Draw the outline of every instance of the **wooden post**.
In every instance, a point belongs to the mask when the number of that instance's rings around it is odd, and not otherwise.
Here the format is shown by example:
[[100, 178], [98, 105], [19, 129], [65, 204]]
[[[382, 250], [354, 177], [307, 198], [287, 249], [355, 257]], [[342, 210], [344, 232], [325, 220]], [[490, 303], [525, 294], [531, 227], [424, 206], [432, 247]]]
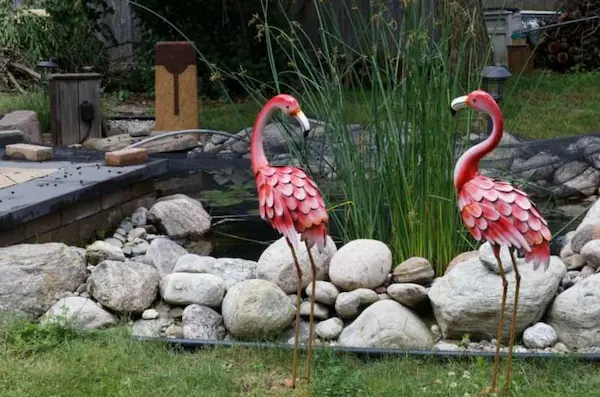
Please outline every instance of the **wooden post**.
[[[89, 138], [101, 138], [102, 130], [102, 115], [100, 91], [101, 75], [96, 73], [82, 73], [80, 74], [56, 74], [50, 75], [51, 126], [51, 140], [53, 145], [64, 146], [81, 143]], [[91, 121], [86, 120], [89, 116], [93, 117]]]
[[158, 42], [155, 47], [155, 104], [156, 112], [155, 131], [172, 131], [186, 129], [197, 129], [199, 124], [198, 117], [197, 70], [195, 53], [189, 42]]

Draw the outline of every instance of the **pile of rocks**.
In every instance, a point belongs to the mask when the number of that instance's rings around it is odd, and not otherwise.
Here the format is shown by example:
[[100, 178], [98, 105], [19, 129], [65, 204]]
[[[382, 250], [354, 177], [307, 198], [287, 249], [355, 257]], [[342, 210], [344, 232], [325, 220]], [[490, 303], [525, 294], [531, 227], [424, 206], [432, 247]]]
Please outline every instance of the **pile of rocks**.
[[[79, 327], [98, 328], [116, 325], [121, 317], [132, 317], [131, 332], [137, 336], [221, 340], [257, 340], [269, 337], [291, 344], [293, 336], [297, 275], [290, 251], [283, 237], [268, 246], [257, 261], [234, 258], [218, 258], [190, 253], [184, 247], [184, 241], [201, 236], [210, 229], [210, 217], [199, 202], [185, 195], [163, 197], [151, 209], [139, 208], [123, 221], [112, 237], [97, 241], [83, 249], [58, 243], [17, 245], [0, 249], [0, 310], [25, 314], [44, 322], [67, 321]], [[312, 249], [317, 269], [315, 318], [317, 343], [345, 346], [414, 349], [492, 351], [502, 286], [496, 261], [488, 244], [483, 244], [478, 250], [462, 253], [450, 263], [444, 275], [436, 277], [433, 267], [426, 258], [412, 257], [394, 267], [391, 250], [383, 242], [366, 239], [353, 240], [338, 248], [330, 237], [322, 253]], [[517, 259], [522, 278], [517, 325], [524, 344], [517, 351], [588, 351], [600, 346], [600, 288], [600, 275], [594, 274], [600, 262], [595, 254], [600, 234], [600, 203], [596, 203], [558, 256], [552, 256], [548, 270], [535, 270], [521, 258]], [[306, 249], [303, 245], [297, 254], [303, 271], [300, 335], [303, 343], [307, 341], [311, 273]], [[514, 299], [514, 273], [508, 252], [503, 249], [502, 258], [510, 285], [507, 306], [510, 314]]]

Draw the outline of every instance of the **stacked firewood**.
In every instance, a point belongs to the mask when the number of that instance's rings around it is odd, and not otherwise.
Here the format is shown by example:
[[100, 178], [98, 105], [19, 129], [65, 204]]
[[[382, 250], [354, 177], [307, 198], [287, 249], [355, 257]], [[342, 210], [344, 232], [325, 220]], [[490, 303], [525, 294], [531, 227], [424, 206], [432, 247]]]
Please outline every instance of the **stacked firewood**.
[[[547, 25], [561, 24], [543, 30], [540, 36], [539, 44], [536, 50], [537, 60], [540, 65], [558, 71], [565, 71], [574, 68], [585, 70], [592, 70], [600, 67], [600, 0], [565, 0], [557, 2], [557, 9], [562, 12], [554, 21], [547, 21]], [[594, 19], [580, 20], [586, 18]]]
[[11, 51], [0, 48], [0, 92], [17, 91], [21, 93], [25, 93], [29, 87], [39, 84], [41, 76], [38, 72], [25, 65], [25, 63], [18, 55]]

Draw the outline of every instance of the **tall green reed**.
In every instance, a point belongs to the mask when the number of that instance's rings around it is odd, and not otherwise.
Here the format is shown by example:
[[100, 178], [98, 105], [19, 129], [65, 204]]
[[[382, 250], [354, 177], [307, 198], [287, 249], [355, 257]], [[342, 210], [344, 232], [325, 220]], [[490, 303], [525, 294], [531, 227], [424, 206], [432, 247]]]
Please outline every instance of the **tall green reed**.
[[[325, 139], [332, 152], [335, 183], [321, 183], [330, 204], [347, 203], [330, 213], [343, 239], [372, 238], [386, 242], [392, 249], [396, 263], [412, 256], [424, 256], [435, 264], [438, 272], [442, 272], [449, 261], [469, 245], [458, 215], [452, 179], [458, 144], [462, 136], [456, 136], [456, 123], [449, 111], [449, 103], [454, 96], [461, 95], [478, 83], [479, 74], [458, 73], [467, 70], [480, 70], [476, 59], [482, 59], [481, 54], [474, 54], [469, 27], [457, 37], [454, 23], [457, 15], [446, 9], [433, 14], [428, 7], [429, 1], [412, 1], [398, 11], [386, 7], [393, 2], [371, 2], [370, 7], [353, 7], [350, 2], [339, 2], [342, 6], [332, 6], [330, 2], [314, 1], [314, 6], [319, 35], [311, 37], [298, 23], [290, 20], [287, 29], [271, 26], [264, 20], [256, 22], [268, 46], [280, 45], [289, 59], [287, 70], [273, 70], [273, 79], [278, 91], [292, 92], [300, 99], [302, 107], [312, 116], [325, 122]], [[357, 108], [362, 109], [361, 128], [358, 137], [350, 132], [347, 126], [355, 121]], [[261, 100], [261, 92], [251, 79], [244, 79], [248, 92]], [[287, 73], [295, 74], [297, 86], [285, 86], [278, 78]]]
[[[397, 263], [411, 256], [422, 256], [433, 262], [439, 275], [453, 257], [468, 247], [469, 243], [458, 215], [452, 179], [453, 168], [462, 136], [456, 134], [457, 124], [448, 110], [452, 97], [463, 94], [479, 83], [480, 62], [490, 53], [482, 54], [474, 38], [479, 17], [471, 10], [463, 9], [453, 0], [440, 1], [433, 11], [428, 0], [394, 1], [375, 0], [368, 2], [312, 2], [314, 29], [309, 32], [298, 22], [290, 19], [283, 25], [272, 25], [266, 17], [268, 7], [289, 7], [289, 2], [264, 0], [262, 13], [256, 15], [250, 23], [257, 28], [257, 39], [263, 40], [270, 55], [272, 81], [258, 81], [242, 69], [237, 71], [225, 70], [198, 51], [199, 58], [211, 67], [214, 82], [227, 78], [238, 80], [254, 100], [263, 104], [273, 92], [288, 92], [297, 97], [306, 113], [324, 122], [324, 138], [334, 157], [320, 156], [321, 166], [311, 170], [326, 196], [332, 219], [343, 241], [361, 238], [378, 239], [390, 245]], [[299, 145], [290, 138], [290, 150], [300, 158], [308, 159], [307, 145]], [[277, 48], [287, 56], [287, 69], [277, 69], [273, 56]], [[324, 180], [324, 165], [330, 166], [334, 175], [333, 180]], [[352, 134], [347, 125], [360, 121], [359, 134]], [[458, 19], [472, 24], [457, 24]]]

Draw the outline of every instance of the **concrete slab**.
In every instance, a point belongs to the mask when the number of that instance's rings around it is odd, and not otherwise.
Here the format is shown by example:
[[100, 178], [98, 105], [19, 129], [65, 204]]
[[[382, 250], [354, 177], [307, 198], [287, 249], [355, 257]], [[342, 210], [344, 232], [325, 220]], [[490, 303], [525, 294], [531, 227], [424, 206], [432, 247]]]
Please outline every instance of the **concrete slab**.
[[[48, 174], [0, 189], [0, 230], [9, 229], [24, 222], [32, 220], [83, 200], [103, 196], [117, 189], [123, 188], [155, 177], [167, 172], [168, 161], [163, 159], [151, 159], [145, 164], [115, 168], [103, 166], [103, 161], [94, 161], [86, 163], [57, 162], [53, 161], [42, 164], [32, 162], [30, 171], [44, 173], [56, 164], [58, 170]], [[10, 162], [0, 160], [0, 168], [12, 168], [18, 170], [18, 167], [7, 167]], [[23, 167], [24, 163], [13, 163]]]
[[0, 175], [8, 178], [18, 184], [44, 176], [48, 175], [54, 172], [58, 171], [58, 169], [30, 169], [26, 168], [6, 167], [0, 167]]
[[0, 189], [12, 186], [16, 184], [16, 182], [9, 178], [5, 176], [0, 174]]

